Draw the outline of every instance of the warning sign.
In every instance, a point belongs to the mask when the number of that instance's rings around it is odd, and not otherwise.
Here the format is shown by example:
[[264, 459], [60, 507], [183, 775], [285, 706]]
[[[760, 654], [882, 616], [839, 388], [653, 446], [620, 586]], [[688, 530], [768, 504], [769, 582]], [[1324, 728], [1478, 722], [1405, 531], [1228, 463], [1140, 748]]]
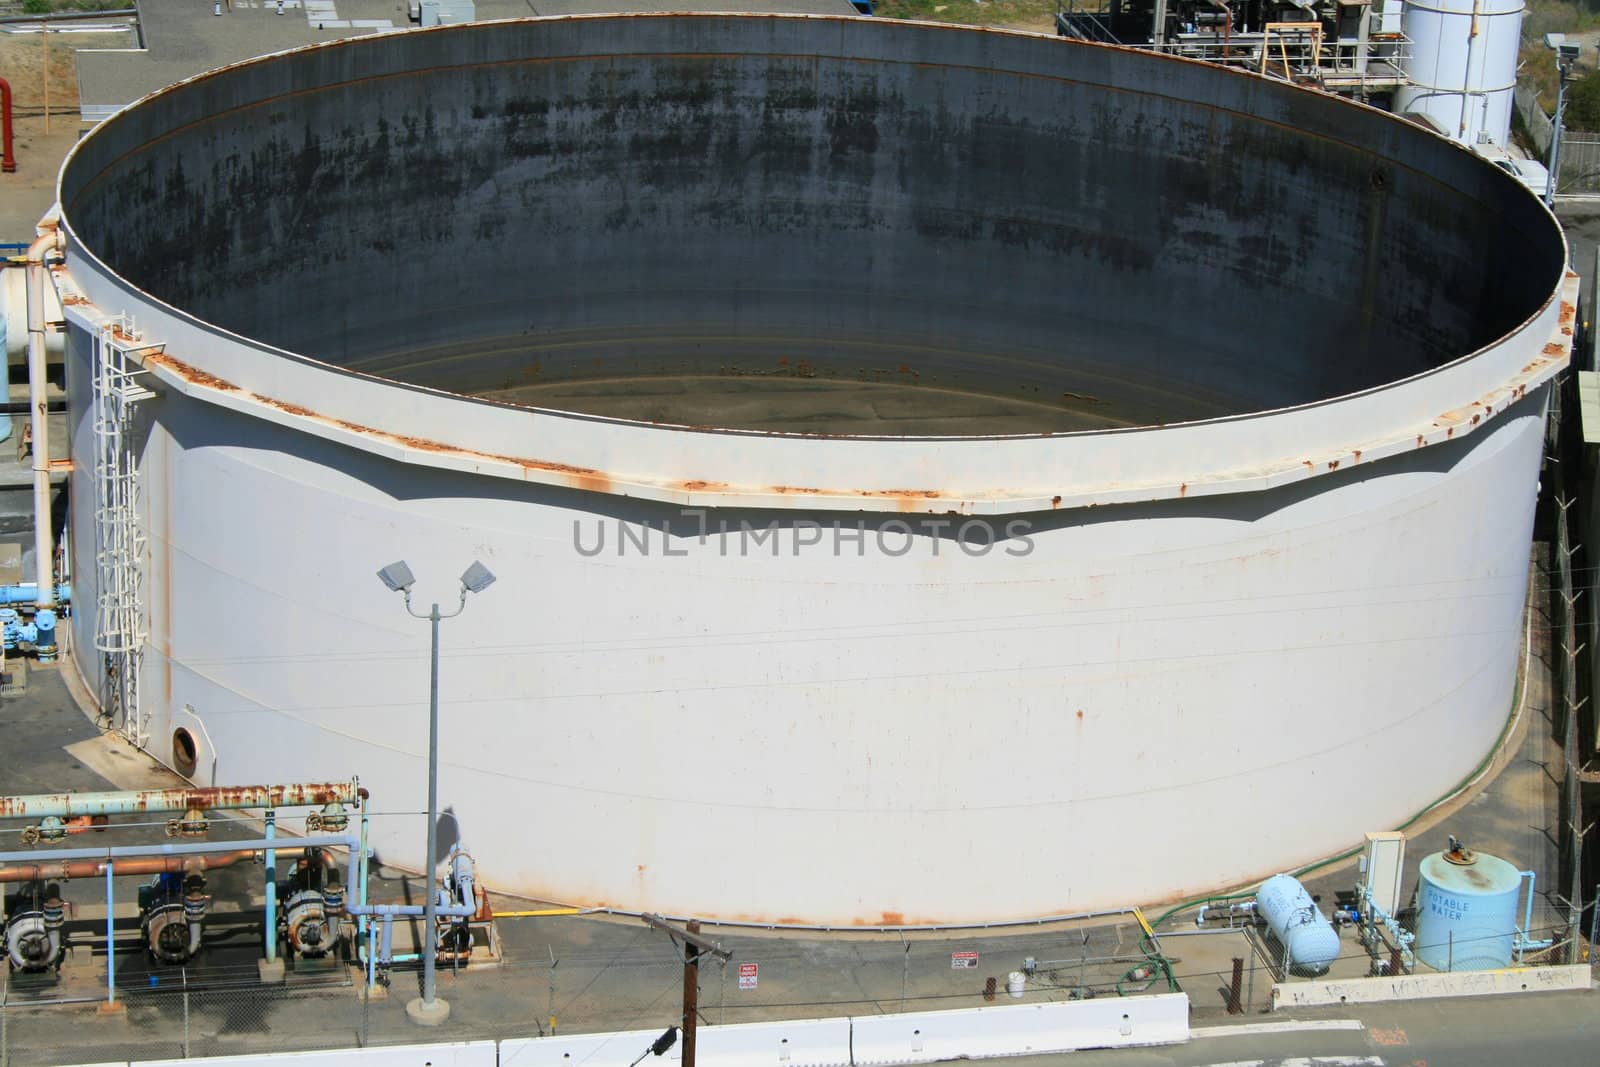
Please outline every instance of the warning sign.
[[738, 974], [739, 989], [744, 990], [751, 990], [757, 988], [759, 972], [759, 963], [740, 963]]
[[979, 953], [974, 951], [963, 951], [951, 953], [951, 969], [976, 969], [979, 964]]

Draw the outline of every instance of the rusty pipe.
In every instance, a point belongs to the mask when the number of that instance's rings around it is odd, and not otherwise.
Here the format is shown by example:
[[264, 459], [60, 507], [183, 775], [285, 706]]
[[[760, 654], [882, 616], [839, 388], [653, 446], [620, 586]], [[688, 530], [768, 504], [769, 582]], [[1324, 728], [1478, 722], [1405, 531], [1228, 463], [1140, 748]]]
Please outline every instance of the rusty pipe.
[[50, 503], [48, 413], [46, 380], [45, 303], [44, 287], [47, 283], [45, 264], [46, 257], [63, 249], [64, 238], [55, 220], [48, 220], [40, 225], [44, 232], [29, 246], [26, 257], [27, 322], [28, 336], [27, 358], [33, 457], [33, 490], [35, 561], [39, 608], [52, 608], [56, 600], [52, 514]]
[[[187, 873], [224, 868], [242, 861], [253, 860], [260, 854], [252, 849], [213, 855], [184, 855], [160, 856], [110, 861], [115, 875], [140, 875], [170, 873]], [[9, 883], [96, 877], [104, 875], [108, 860], [81, 860], [59, 862], [0, 866], [0, 883]]]
[[13, 104], [11, 87], [4, 78], [0, 78], [0, 140], [3, 140], [3, 155], [0, 155], [0, 172], [9, 173], [15, 172], [17, 168], [13, 150]]
[[1481, 0], [1474, 0], [1472, 10], [1462, 90], [1458, 136], [1463, 142], [1467, 139], [1469, 101], [1472, 95], [1471, 86], [1474, 54], [1474, 47], [1479, 41]]
[[0, 797], [0, 817], [34, 816], [67, 818], [84, 815], [172, 812], [318, 806], [334, 803], [355, 804], [365, 795], [355, 778], [348, 782], [312, 783], [203, 788], [185, 787], [161, 790], [68, 793]]

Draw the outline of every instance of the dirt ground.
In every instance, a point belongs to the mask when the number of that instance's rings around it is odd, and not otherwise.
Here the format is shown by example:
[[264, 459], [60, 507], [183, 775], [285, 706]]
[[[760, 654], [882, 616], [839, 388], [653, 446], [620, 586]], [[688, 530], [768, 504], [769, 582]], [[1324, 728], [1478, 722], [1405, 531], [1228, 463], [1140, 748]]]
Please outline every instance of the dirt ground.
[[[33, 237], [35, 223], [53, 202], [56, 175], [63, 157], [80, 136], [75, 55], [77, 49], [125, 47], [125, 34], [51, 34], [47, 40], [35, 34], [0, 34], [0, 76], [8, 80], [13, 92], [15, 173], [0, 175], [0, 242], [26, 241]], [[45, 52], [49, 52], [49, 132], [45, 132]]]

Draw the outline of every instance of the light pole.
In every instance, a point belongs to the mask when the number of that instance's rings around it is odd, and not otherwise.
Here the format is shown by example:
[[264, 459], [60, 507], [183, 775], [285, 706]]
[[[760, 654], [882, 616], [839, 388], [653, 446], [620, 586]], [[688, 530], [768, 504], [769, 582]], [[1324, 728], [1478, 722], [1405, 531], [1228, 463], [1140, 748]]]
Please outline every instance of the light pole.
[[1548, 33], [1544, 38], [1546, 46], [1557, 53], [1558, 71], [1558, 97], [1554, 119], [1551, 143], [1547, 157], [1548, 165], [1547, 189], [1544, 199], [1547, 206], [1553, 207], [1553, 200], [1557, 188], [1565, 104], [1565, 89], [1572, 67], [1581, 54], [1581, 45], [1566, 42], [1563, 33]]
[[449, 1017], [449, 1004], [436, 997], [437, 883], [436, 873], [437, 821], [439, 622], [462, 614], [468, 593], [479, 593], [495, 581], [495, 576], [480, 562], [474, 561], [462, 575], [460, 597], [457, 608], [448, 614], [442, 614], [436, 601], [425, 615], [412, 609], [411, 590], [415, 580], [409, 566], [402, 560], [381, 568], [377, 575], [387, 588], [403, 594], [407, 612], [414, 617], [429, 620], [431, 630], [431, 651], [428, 780], [428, 815], [425, 858], [426, 880], [422, 945], [424, 967], [422, 995], [407, 1004], [406, 1013], [416, 1023], [428, 1026], [440, 1025]]

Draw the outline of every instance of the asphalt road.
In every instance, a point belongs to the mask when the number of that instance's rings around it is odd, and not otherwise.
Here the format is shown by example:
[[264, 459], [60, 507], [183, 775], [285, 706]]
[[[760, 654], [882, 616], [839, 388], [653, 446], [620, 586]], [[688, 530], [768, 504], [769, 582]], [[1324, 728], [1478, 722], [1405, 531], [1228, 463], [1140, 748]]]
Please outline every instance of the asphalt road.
[[1415, 1001], [1401, 1004], [1346, 1007], [1321, 1013], [1300, 1012], [1292, 1019], [1258, 1015], [1239, 1022], [1197, 1023], [1194, 1038], [1187, 1045], [1019, 1058], [1006, 1062], [1029, 1067], [1257, 1067], [1590, 1067], [1600, 1061], [1600, 995], [1586, 992]]

